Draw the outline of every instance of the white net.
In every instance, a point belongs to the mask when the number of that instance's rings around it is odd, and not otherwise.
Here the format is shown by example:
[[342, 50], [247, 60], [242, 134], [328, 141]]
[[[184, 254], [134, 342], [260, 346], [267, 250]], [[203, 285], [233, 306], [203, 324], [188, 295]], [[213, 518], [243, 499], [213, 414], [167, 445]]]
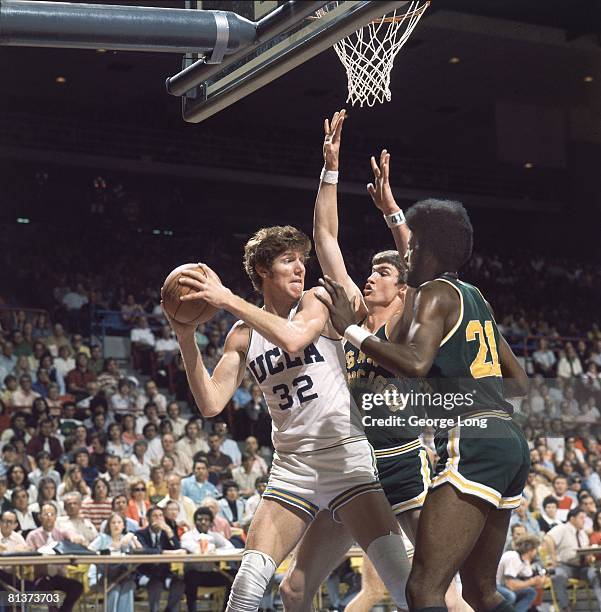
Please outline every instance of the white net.
[[[346, 71], [348, 80], [348, 92], [347, 103], [371, 106], [391, 100], [390, 82], [394, 59], [409, 37], [429, 5], [429, 1], [412, 0], [409, 4], [409, 8], [403, 7], [394, 11], [391, 15], [385, 16], [368, 24], [333, 46]], [[338, 2], [334, 2], [321, 9], [316, 15], [320, 17]]]

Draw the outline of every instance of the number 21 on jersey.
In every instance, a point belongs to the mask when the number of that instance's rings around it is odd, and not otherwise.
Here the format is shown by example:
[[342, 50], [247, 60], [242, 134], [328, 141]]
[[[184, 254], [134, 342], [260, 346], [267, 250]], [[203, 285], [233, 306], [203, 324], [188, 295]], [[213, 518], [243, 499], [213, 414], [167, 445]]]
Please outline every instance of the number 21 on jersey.
[[[470, 366], [470, 372], [475, 379], [493, 376], [500, 377], [502, 376], [501, 370], [493, 328], [492, 321], [488, 320], [484, 322], [484, 329], [480, 320], [470, 320], [466, 327], [466, 339], [469, 343], [478, 339], [479, 345], [476, 357]], [[488, 358], [490, 352], [490, 361]]]

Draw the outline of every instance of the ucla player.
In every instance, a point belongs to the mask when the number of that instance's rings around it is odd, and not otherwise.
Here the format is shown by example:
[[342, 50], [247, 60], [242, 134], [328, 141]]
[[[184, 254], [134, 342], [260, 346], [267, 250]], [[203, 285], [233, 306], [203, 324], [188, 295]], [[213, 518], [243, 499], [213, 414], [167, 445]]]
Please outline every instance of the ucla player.
[[[396, 405], [377, 405], [373, 402], [374, 394], [382, 395], [388, 391], [408, 391], [409, 387], [347, 340], [344, 345], [349, 386], [357, 405], [367, 405], [365, 433], [375, 451], [379, 476], [383, 489], [406, 535], [414, 544], [420, 512], [430, 483], [430, 467], [426, 451], [419, 439], [421, 427], [370, 424], [394, 415], [410, 416]], [[342, 110], [324, 122], [324, 173], [316, 199], [314, 217], [314, 236], [316, 252], [323, 272], [341, 283], [355, 308], [362, 327], [383, 340], [402, 334], [402, 318], [406, 289], [406, 268], [397, 251], [385, 251], [375, 254], [372, 259], [372, 271], [362, 292], [348, 274], [338, 240], [337, 186], [341, 135], [346, 113]], [[314, 522], [304, 537], [300, 548], [281, 587], [282, 596], [287, 610], [310, 610], [314, 594], [328, 574], [338, 565], [352, 543], [352, 538], [343, 526], [336, 525], [325, 515]], [[376, 207], [386, 215], [398, 215], [400, 210], [396, 204], [389, 183], [389, 154], [383, 150], [378, 165], [373, 157], [371, 163], [375, 182], [367, 187]], [[369, 560], [363, 562], [361, 591], [348, 605], [348, 611], [369, 610], [385, 597], [385, 589]], [[395, 242], [399, 250], [404, 253], [410, 235], [405, 223], [392, 226]], [[449, 589], [448, 604], [454, 607], [461, 604], [454, 586]], [[408, 574], [398, 579], [406, 581]]]
[[504, 381], [510, 395], [521, 395], [527, 392], [527, 376], [509, 346], [499, 332], [490, 308], [477, 288], [459, 280], [457, 272], [472, 254], [473, 230], [465, 209], [457, 202], [430, 199], [418, 203], [408, 210], [406, 221], [411, 233], [407, 256], [409, 285], [417, 289], [411, 324], [407, 337], [394, 343], [383, 340], [354, 324], [355, 311], [341, 284], [329, 278], [322, 280], [332, 302], [323, 299], [336, 329], [365, 353], [390, 370], [409, 377], [428, 377], [434, 392], [454, 393], [459, 397], [449, 409], [435, 408], [427, 412], [434, 418], [470, 418], [470, 424], [438, 430], [436, 440], [439, 463], [421, 514], [412, 569], [406, 590], [411, 610], [444, 611], [444, 594], [455, 572], [460, 571], [464, 598], [475, 610], [513, 610], [496, 591], [496, 571], [505, 541], [511, 510], [519, 505], [529, 469], [529, 450], [523, 435], [511, 419], [512, 406], [505, 400]]
[[328, 295], [321, 287], [304, 292], [305, 261], [310, 249], [310, 241], [303, 233], [289, 226], [260, 229], [246, 244], [244, 261], [246, 270], [255, 288], [263, 294], [264, 308], [259, 308], [231, 293], [208, 266], [203, 266], [206, 275], [196, 272], [189, 273], [179, 281], [194, 290], [182, 299], [202, 299], [237, 316], [240, 320], [228, 334], [222, 357], [211, 375], [206, 370], [194, 338], [194, 326], [171, 322], [179, 342], [190, 387], [204, 417], [213, 417], [221, 412], [239, 385], [248, 365], [264, 395], [273, 421], [274, 458], [268, 486], [251, 524], [241, 565], [233, 584], [227, 610], [245, 612], [256, 611], [265, 590], [277, 567], [296, 545], [319, 510], [328, 510], [334, 519], [342, 522], [373, 562], [396, 602], [404, 599], [403, 589], [398, 577], [406, 573], [408, 562], [398, 525], [377, 479], [372, 452], [360, 424], [360, 414], [348, 391], [342, 345], [329, 322], [327, 308], [316, 298], [320, 291], [324, 300]]

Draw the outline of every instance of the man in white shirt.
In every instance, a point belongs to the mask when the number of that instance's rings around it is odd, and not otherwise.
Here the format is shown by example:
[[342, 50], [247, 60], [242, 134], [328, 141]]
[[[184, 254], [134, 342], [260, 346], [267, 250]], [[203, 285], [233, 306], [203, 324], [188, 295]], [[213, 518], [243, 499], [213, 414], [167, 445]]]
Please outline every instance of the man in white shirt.
[[249, 497], [254, 494], [256, 480], [262, 475], [260, 471], [254, 467], [254, 457], [248, 453], [242, 453], [242, 465], [233, 469], [232, 472], [232, 479], [237, 483], [240, 488], [240, 495], [245, 498]]
[[[547, 548], [551, 562], [551, 567], [556, 569], [552, 579], [560, 609], [564, 610], [569, 607], [568, 582], [570, 578], [587, 579], [596, 595], [599, 607], [601, 607], [601, 582], [598, 571], [594, 566], [595, 558], [593, 554], [582, 558], [577, 552], [578, 548], [589, 546], [589, 539], [584, 529], [586, 513], [580, 509], [572, 509], [568, 514], [568, 519], [566, 523], [554, 527], [545, 535], [544, 543]], [[592, 562], [592, 566], [584, 565]]]
[[556, 362], [556, 358], [552, 350], [551, 351], [545, 338], [541, 338], [539, 342], [539, 348], [532, 354], [535, 372], [539, 373], [548, 378], [552, 378], [555, 364]]
[[262, 495], [267, 486], [268, 480], [268, 476], [262, 476], [256, 479], [255, 486], [256, 492], [247, 500], [244, 513], [240, 524], [243, 528], [247, 529], [250, 524], [262, 497]]
[[179, 345], [173, 334], [170, 325], [166, 325], [162, 327], [160, 337], [156, 339], [154, 349], [157, 354], [157, 360], [166, 364], [170, 363], [174, 355], [179, 352]]
[[184, 436], [186, 424], [188, 423], [188, 420], [180, 416], [180, 409], [178, 403], [175, 401], [171, 401], [167, 406], [167, 417], [172, 426], [174, 437], [178, 440]]
[[185, 521], [191, 527], [194, 523], [194, 513], [197, 507], [193, 500], [188, 497], [181, 494], [181, 479], [177, 474], [172, 474], [167, 478], [168, 494], [162, 500], [157, 503], [157, 507], [165, 508], [165, 507], [169, 501], [176, 501], [179, 507], [179, 513], [177, 517], [178, 525], [181, 521]]
[[57, 527], [63, 531], [74, 532], [79, 534], [83, 537], [85, 546], [88, 546], [95, 539], [98, 534], [97, 529], [90, 520], [86, 518], [82, 518], [80, 514], [82, 502], [82, 495], [78, 492], [70, 492], [63, 497], [66, 515], [58, 517], [56, 523]]
[[501, 557], [497, 572], [497, 589], [512, 606], [516, 612], [527, 612], [530, 608], [537, 595], [537, 588], [543, 587], [545, 580], [543, 576], [534, 576], [531, 564], [537, 554], [539, 542], [538, 537], [531, 535], [527, 535], [518, 539], [515, 544], [515, 550], [506, 551]]
[[206, 453], [209, 451], [209, 447], [205, 437], [201, 435], [199, 420], [193, 419], [186, 424], [184, 430], [185, 436], [177, 442], [176, 445], [177, 450], [185, 453], [192, 457], [193, 457], [200, 452]]
[[145, 383], [145, 392], [139, 395], [136, 401], [136, 405], [138, 412], [142, 412], [146, 404], [150, 402], [154, 404], [157, 408], [159, 415], [164, 416], [166, 412], [167, 401], [165, 396], [159, 392], [156, 382], [151, 379]]
[[[8, 553], [23, 552], [27, 549], [23, 535], [14, 531], [18, 526], [17, 518], [14, 512], [10, 511], [6, 511], [2, 513], [0, 520], [0, 553], [6, 554]], [[0, 569], [0, 579], [6, 583], [16, 586], [17, 582], [14, 572], [14, 567], [10, 566], [2, 566]], [[27, 581], [26, 590], [32, 590], [33, 585]]]
[[[213, 520], [213, 514], [210, 509], [200, 506], [194, 514], [195, 528], [182, 536], [181, 543], [182, 548], [193, 554], [209, 553], [219, 549], [233, 549], [234, 545], [217, 532], [208, 531]], [[224, 587], [226, 591], [224, 601], [228, 600], [232, 580], [230, 576], [218, 570], [213, 562], [203, 563], [186, 564], [184, 578], [186, 586], [186, 596], [188, 608], [188, 612], [196, 612], [196, 594], [198, 586]]]

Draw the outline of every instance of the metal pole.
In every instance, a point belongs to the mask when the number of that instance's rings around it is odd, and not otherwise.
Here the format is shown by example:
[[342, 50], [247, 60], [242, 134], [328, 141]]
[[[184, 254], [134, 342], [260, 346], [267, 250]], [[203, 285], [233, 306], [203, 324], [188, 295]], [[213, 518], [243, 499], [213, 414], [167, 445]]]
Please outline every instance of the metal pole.
[[284, 32], [302, 20], [315, 14], [317, 10], [323, 7], [328, 1], [291, 0], [263, 18], [256, 25], [256, 39], [247, 47], [241, 49], [228, 57], [220, 64], [207, 64], [202, 58], [175, 75], [166, 79], [166, 88], [168, 93], [175, 96], [181, 96], [201, 83], [210, 78], [231, 64], [244, 57], [266, 41]]
[[223, 16], [227, 17], [227, 40], [224, 54], [229, 55], [247, 46], [255, 40], [256, 24], [230, 11], [202, 11], [190, 9], [83, 4], [29, 0], [0, 0], [0, 45], [91, 49], [104, 48], [113, 50], [182, 53], [212, 51], [220, 39], [223, 43], [223, 27], [218, 27], [216, 15], [223, 21]]

